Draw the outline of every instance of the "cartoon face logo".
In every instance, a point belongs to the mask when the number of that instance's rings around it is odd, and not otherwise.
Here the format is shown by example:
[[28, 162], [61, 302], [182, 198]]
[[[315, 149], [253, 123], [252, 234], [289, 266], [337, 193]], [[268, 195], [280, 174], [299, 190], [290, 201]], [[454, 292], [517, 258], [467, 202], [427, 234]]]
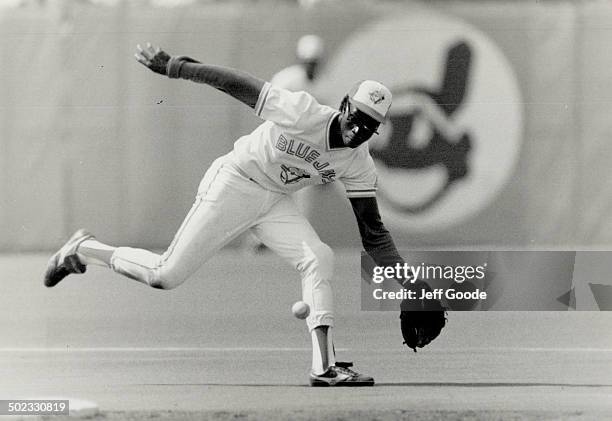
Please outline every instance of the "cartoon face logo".
[[[326, 93], [327, 97], [320, 99], [325, 103], [333, 103], [343, 96], [346, 86], [345, 80], [373, 79], [383, 81], [393, 93], [393, 103], [389, 112], [389, 120], [379, 128], [380, 135], [374, 137], [367, 143], [378, 173], [378, 195], [381, 212], [388, 227], [406, 232], [432, 232], [456, 225], [476, 215], [492, 203], [511, 178], [519, 156], [523, 130], [523, 103], [515, 73], [500, 48], [480, 30], [454, 17], [445, 16], [437, 12], [424, 10], [400, 16], [387, 16], [352, 33], [329, 63], [317, 84], [316, 91]], [[414, 27], [436, 27], [436, 31], [426, 36], [409, 36], [398, 43], [396, 37], [399, 30], [414, 34]], [[386, 54], [377, 56], [376, 61], [363, 61], [362, 56], [380, 51], [380, 45], [385, 45]], [[373, 102], [379, 99], [375, 93], [369, 97]]]
[[384, 100], [385, 98], [384, 94], [380, 91], [382, 90], [375, 90], [369, 93], [369, 97], [373, 104], [378, 104]]
[[281, 181], [285, 184], [293, 184], [298, 182], [302, 179], [306, 178], [310, 178], [312, 176], [308, 172], [300, 168], [296, 167], [289, 167], [283, 164], [281, 167], [281, 172], [280, 177]]
[[[392, 114], [390, 118], [393, 131], [387, 143], [381, 148], [371, 150], [372, 156], [382, 162], [387, 168], [396, 169], [416, 170], [436, 166], [444, 168], [446, 172], [445, 182], [439, 185], [436, 190], [418, 203], [398, 203], [381, 191], [382, 198], [399, 211], [409, 213], [419, 213], [435, 205], [449, 192], [454, 183], [466, 177], [470, 171], [468, 157], [473, 143], [469, 131], [454, 127], [453, 114], [460, 109], [465, 99], [471, 67], [472, 50], [466, 42], [461, 41], [449, 48], [440, 85], [433, 88], [417, 85], [397, 87], [393, 90], [398, 97], [408, 97], [410, 102], [414, 103], [414, 107], [405, 112]], [[411, 143], [411, 137], [418, 118], [434, 123], [422, 147], [414, 147]]]

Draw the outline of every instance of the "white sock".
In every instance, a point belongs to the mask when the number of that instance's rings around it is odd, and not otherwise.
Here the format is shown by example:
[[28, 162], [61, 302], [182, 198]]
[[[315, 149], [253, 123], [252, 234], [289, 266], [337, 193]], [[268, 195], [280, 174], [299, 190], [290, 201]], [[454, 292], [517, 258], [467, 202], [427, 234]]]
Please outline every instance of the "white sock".
[[333, 330], [330, 325], [328, 329], [327, 336], [327, 342], [328, 362], [329, 366], [334, 366], [336, 363], [335, 355], [335, 351], [332, 332]]
[[[335, 355], [332, 334], [332, 330], [331, 326], [327, 328], [326, 343], [322, 345], [319, 341], [319, 338], [314, 328], [311, 332], [312, 344], [312, 370], [313, 374], [318, 375], [323, 374], [329, 366], [335, 365]], [[324, 367], [323, 361], [326, 359], [323, 357], [322, 353], [326, 353], [327, 365]]]
[[89, 239], [82, 242], [77, 249], [77, 255], [79, 259], [83, 264], [87, 265], [91, 264], [106, 267], [110, 267], [110, 259], [116, 248], [102, 243], [94, 239]]

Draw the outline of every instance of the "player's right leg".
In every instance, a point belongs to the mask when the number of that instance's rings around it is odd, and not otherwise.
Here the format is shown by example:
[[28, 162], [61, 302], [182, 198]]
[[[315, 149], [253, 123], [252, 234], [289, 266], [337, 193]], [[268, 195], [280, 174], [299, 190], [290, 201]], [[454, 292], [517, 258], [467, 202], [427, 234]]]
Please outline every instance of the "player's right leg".
[[291, 263], [300, 273], [302, 280], [302, 298], [310, 307], [310, 313], [306, 320], [311, 335], [312, 345], [312, 367], [309, 379], [312, 386], [371, 386], [375, 383], [372, 377], [360, 374], [350, 369], [352, 363], [341, 363], [336, 361], [333, 339], [334, 314], [331, 282], [333, 275], [334, 256], [331, 248], [321, 241], [309, 222], [299, 211], [291, 198], [286, 195], [277, 202], [264, 217], [259, 219], [252, 229], [255, 235], [272, 250]]
[[[226, 156], [217, 160], [207, 172], [200, 184], [195, 202], [176, 234], [169, 248], [161, 255], [143, 249], [128, 247], [112, 247], [99, 242], [90, 235], [78, 241], [69, 241], [50, 261], [44, 283], [48, 286], [53, 286], [69, 273], [82, 273], [87, 264], [98, 264], [109, 267], [120, 274], [155, 288], [170, 289], [179, 285], [187, 279], [209, 258], [218, 250], [250, 226], [266, 203], [270, 201], [270, 194], [236, 172], [233, 166], [227, 162]], [[68, 265], [76, 259], [77, 264], [72, 266], [78, 270], [72, 270]]]

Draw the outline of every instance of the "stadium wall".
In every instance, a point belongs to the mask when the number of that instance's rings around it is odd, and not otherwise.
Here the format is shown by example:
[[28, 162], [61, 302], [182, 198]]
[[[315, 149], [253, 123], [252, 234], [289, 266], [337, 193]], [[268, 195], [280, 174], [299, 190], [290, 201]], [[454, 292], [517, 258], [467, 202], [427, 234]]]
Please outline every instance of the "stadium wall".
[[[512, 130], [519, 133], [515, 159], [502, 183], [480, 189], [489, 198], [454, 222], [440, 213], [441, 223], [419, 216], [406, 223], [401, 214], [390, 212], [384, 216], [400, 246], [591, 246], [612, 244], [611, 189], [607, 181], [612, 87], [610, 71], [612, 34], [606, 26], [612, 16], [611, 5], [553, 2], [532, 4], [452, 2], [430, 6], [359, 6], [347, 11], [341, 3], [304, 12], [285, 5], [274, 5], [274, 14], [261, 6], [204, 5], [194, 8], [137, 10], [128, 5], [114, 8], [75, 6], [69, 9], [19, 10], [3, 11], [0, 17], [0, 56], [6, 65], [0, 68], [0, 137], [2, 177], [0, 181], [0, 247], [4, 252], [53, 248], [75, 229], [85, 225], [107, 242], [152, 247], [165, 247], [191, 205], [199, 181], [211, 161], [230, 149], [235, 139], [259, 123], [246, 107], [211, 88], [162, 78], [147, 71], [132, 58], [135, 45], [150, 40], [173, 53], [190, 55], [207, 62], [241, 68], [266, 79], [293, 61], [294, 44], [303, 33], [318, 32], [327, 42], [329, 57], [317, 94], [324, 103], [337, 104], [338, 99], [325, 86], [349, 86], [353, 80], [339, 70], [353, 40], [381, 20], [430, 15], [424, 22], [448, 22], [483, 41], [482, 52], [497, 51], [518, 85], [520, 116]], [[359, 244], [351, 210], [336, 188], [321, 193], [323, 199], [310, 214], [324, 241], [340, 246]], [[397, 32], [397, 44], [380, 44], [379, 50], [363, 52], [363, 69], [377, 61], [391, 60], [395, 49], [417, 38], [424, 42], [415, 49], [415, 67], [419, 61], [418, 48], [427, 49], [427, 37], [444, 31], [425, 25], [412, 33]], [[483, 120], [496, 121], [509, 98], [489, 103]], [[485, 56], [476, 47], [472, 62], [479, 66]], [[481, 178], [495, 170], [496, 162], [490, 159]], [[485, 76], [475, 72], [469, 81], [474, 86]], [[468, 184], [476, 169], [460, 183]], [[496, 136], [486, 136], [486, 141], [495, 144]], [[474, 151], [478, 151], [478, 136], [474, 136]]]

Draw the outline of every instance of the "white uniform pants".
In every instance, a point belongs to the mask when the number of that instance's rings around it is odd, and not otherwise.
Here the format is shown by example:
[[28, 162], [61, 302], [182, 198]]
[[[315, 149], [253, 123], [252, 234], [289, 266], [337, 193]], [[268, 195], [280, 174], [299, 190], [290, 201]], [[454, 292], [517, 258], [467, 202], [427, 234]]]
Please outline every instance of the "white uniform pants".
[[179, 286], [192, 275], [217, 251], [244, 231], [250, 229], [265, 245], [285, 259], [297, 269], [301, 276], [303, 300], [310, 305], [311, 311], [306, 321], [310, 330], [322, 325], [333, 326], [333, 301], [330, 281], [333, 274], [333, 251], [322, 242], [308, 221], [299, 211], [295, 203], [289, 195], [268, 191], [246, 177], [236, 168], [229, 153], [217, 159], [211, 166], [201, 181], [195, 201], [168, 249], [161, 256], [146, 250], [126, 247], [118, 247], [111, 258], [111, 266], [114, 271], [157, 288], [170, 289]]

